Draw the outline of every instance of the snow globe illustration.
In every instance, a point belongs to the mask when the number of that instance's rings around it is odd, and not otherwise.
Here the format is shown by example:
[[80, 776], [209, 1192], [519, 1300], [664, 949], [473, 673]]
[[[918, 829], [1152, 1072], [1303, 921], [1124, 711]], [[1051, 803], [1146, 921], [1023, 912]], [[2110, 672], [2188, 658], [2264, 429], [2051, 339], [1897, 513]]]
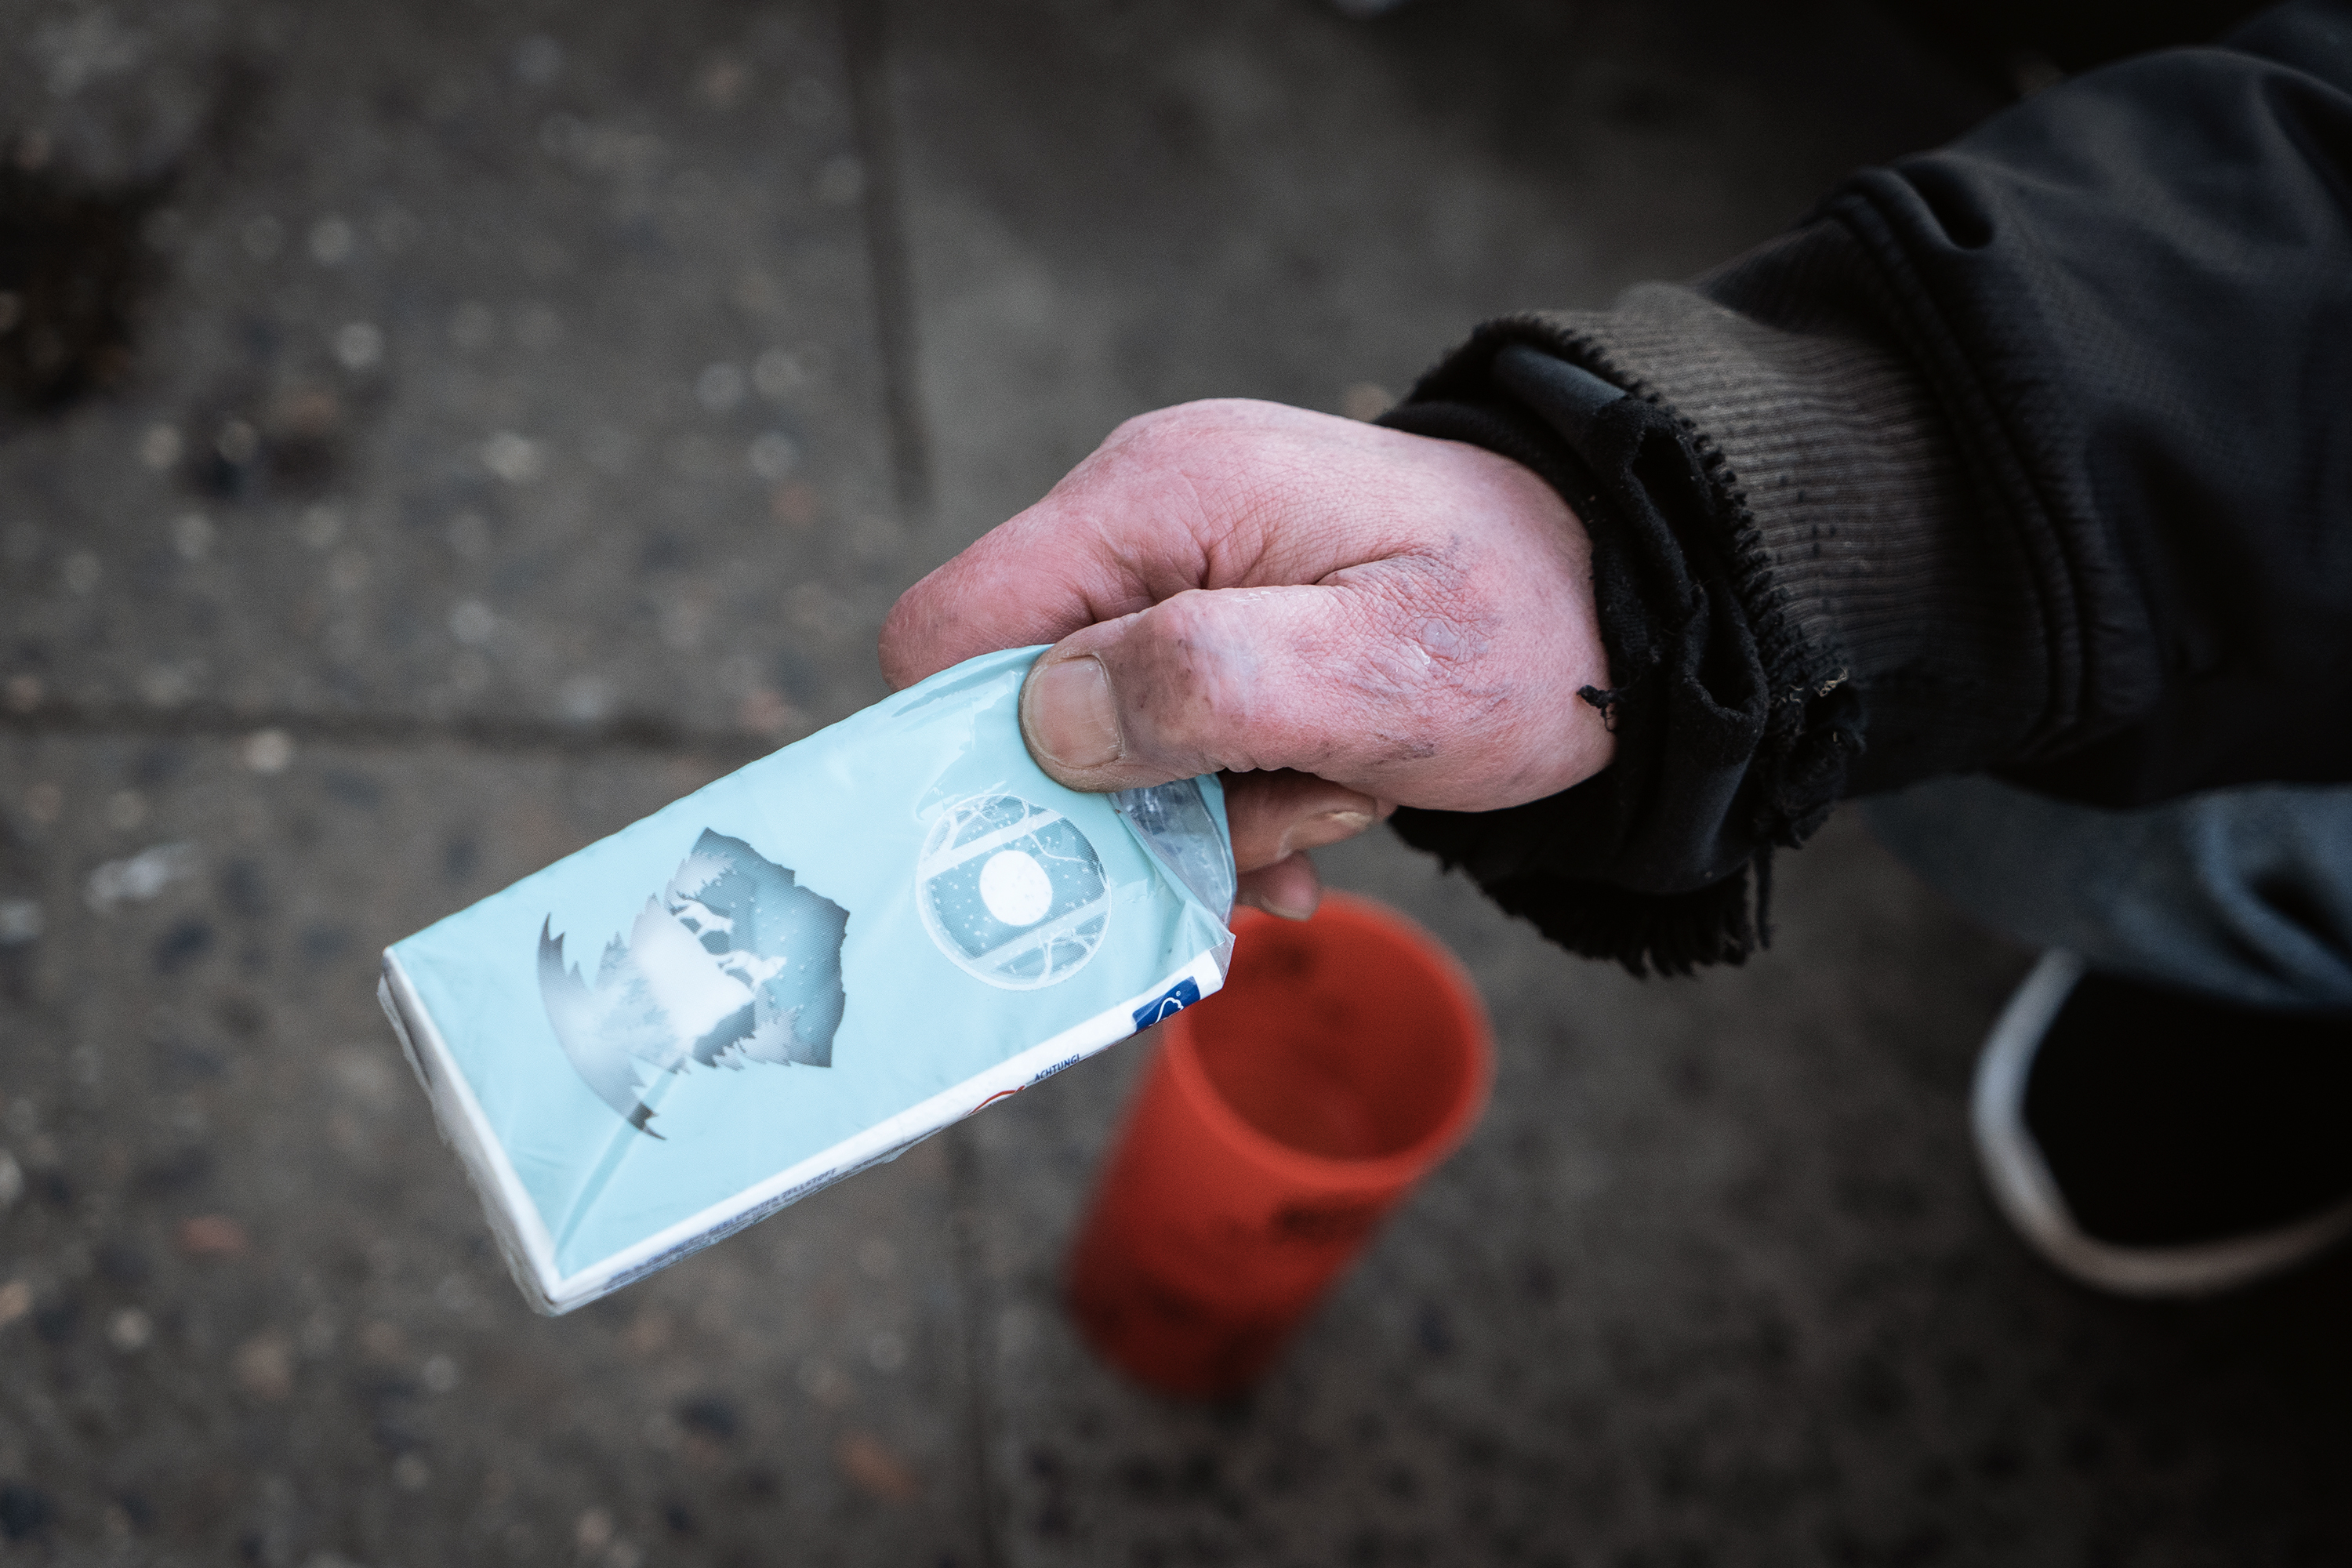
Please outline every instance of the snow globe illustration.
[[538, 964], [543, 1004], [562, 1051], [592, 1090], [638, 1130], [654, 1135], [642, 1067], [676, 1075], [695, 1065], [740, 1070], [748, 1065], [831, 1067], [833, 1040], [846, 1009], [840, 959], [848, 913], [742, 841], [706, 828], [661, 894], [648, 899], [626, 933], [612, 936], [589, 975], [564, 962], [564, 935], [553, 931], [551, 913], [541, 927]]
[[1014, 795], [999, 794], [967, 797], [941, 807], [917, 860], [917, 902], [926, 929], [943, 953], [967, 973], [993, 986], [1013, 990], [1040, 989], [1067, 979], [1089, 961], [1101, 945], [1109, 912], [1109, 890], [1100, 858], [1077, 826], [1060, 813]]

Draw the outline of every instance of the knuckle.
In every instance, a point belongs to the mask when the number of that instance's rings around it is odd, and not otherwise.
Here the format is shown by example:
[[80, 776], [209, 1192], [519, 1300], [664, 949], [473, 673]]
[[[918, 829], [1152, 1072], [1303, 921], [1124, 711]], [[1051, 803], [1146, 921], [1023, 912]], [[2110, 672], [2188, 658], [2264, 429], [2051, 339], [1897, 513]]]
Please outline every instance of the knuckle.
[[1105, 450], [1123, 448], [1150, 439], [1154, 433], [1165, 426], [1170, 410], [1162, 408], [1129, 416], [1115, 426], [1101, 444]]
[[1105, 447], [1154, 445], [1169, 438], [1181, 438], [1209, 423], [1213, 423], [1217, 404], [1213, 401], [1197, 401], [1164, 406], [1129, 416], [1116, 426], [1104, 443]]

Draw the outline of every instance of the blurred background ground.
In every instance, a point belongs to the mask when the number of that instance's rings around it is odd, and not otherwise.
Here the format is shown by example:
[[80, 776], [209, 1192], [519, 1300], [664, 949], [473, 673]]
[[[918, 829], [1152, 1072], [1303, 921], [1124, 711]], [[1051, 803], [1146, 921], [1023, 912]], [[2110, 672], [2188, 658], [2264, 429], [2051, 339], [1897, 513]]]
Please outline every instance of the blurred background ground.
[[1055, 1305], [1057, 1258], [1142, 1047], [1123, 1047], [599, 1306], [551, 1321], [522, 1309], [372, 1002], [382, 945], [882, 692], [872, 641], [898, 590], [1038, 493], [1125, 415], [1213, 393], [1370, 415], [1480, 316], [1526, 305], [1596, 305], [1637, 278], [1688, 274], [1776, 231], [1844, 169], [1934, 142], [2099, 49], [2053, 8], [1429, 0], [1365, 24], [1305, 0], [574, 4], [6, 3], [0, 19], [0, 1563], [2291, 1563], [2352, 1558], [2350, 1268], [2339, 1262], [2231, 1303], [2158, 1310], [2091, 1300], [2034, 1267], [1990, 1215], [1969, 1168], [1961, 1106], [1975, 1043], [2027, 957], [1962, 926], [1846, 820], [1783, 868], [1779, 946], [1747, 971], [1650, 984], [1563, 958], [1385, 838], [1330, 853], [1328, 878], [1406, 907], [1465, 955], [1496, 1014], [1503, 1069], [1494, 1111], [1247, 1403], [1198, 1411], [1141, 1394], [1088, 1359]]

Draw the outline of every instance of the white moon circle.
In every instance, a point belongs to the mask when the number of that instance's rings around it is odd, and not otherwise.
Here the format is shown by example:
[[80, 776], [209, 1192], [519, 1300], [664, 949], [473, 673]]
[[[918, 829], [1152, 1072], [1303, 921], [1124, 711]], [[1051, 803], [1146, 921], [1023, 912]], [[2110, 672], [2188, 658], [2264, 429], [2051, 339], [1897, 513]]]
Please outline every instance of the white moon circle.
[[1043, 919], [1054, 906], [1054, 887], [1046, 871], [1031, 854], [1014, 848], [998, 851], [983, 865], [979, 879], [979, 893], [989, 912], [1008, 926], [1027, 927]]

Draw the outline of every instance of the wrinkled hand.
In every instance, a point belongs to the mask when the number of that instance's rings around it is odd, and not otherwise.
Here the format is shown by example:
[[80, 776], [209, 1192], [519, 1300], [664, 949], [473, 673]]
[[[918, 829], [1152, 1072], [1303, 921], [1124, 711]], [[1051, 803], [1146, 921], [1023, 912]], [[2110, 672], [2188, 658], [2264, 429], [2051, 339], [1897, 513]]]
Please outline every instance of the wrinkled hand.
[[1352, 836], [1401, 805], [1492, 810], [1550, 795], [1606, 766], [1613, 742], [1580, 688], [1607, 685], [1583, 527], [1553, 489], [1519, 464], [1479, 449], [1273, 404], [1226, 399], [1182, 405], [1128, 421], [1042, 500], [920, 581], [898, 602], [883, 629], [880, 661], [896, 688], [989, 650], [1052, 641], [1024, 685], [1021, 717], [1028, 747], [1047, 773], [1076, 790], [1110, 791], [1223, 771], [1244, 901], [1299, 919], [1313, 911], [1320, 889], [1306, 850]]

